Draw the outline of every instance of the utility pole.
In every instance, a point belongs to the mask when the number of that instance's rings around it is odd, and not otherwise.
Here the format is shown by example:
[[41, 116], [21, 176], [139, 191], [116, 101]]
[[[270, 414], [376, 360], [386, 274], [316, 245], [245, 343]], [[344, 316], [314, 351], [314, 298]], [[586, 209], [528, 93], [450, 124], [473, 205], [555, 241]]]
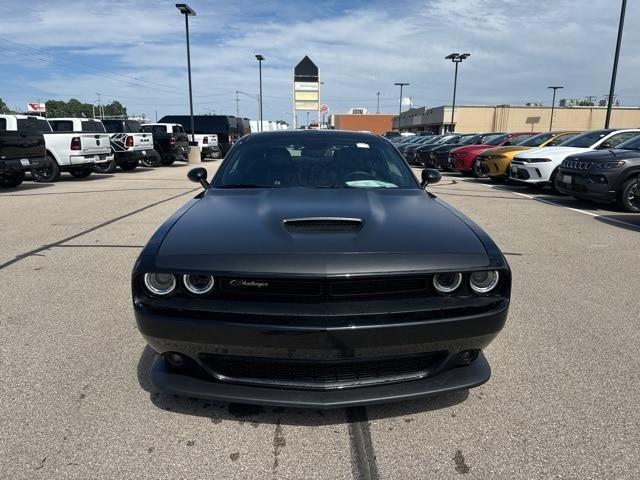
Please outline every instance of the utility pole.
[[239, 91], [236, 90], [235, 92], [236, 96], [236, 117], [238, 117], [240, 116], [239, 111], [239, 95], [238, 97]]
[[605, 124], [605, 128], [609, 128], [612, 109], [617, 72], [623, 30], [626, 7], [626, 0], [622, 0], [621, 9], [618, 32], [613, 67], [610, 88], [607, 105], [607, 110]]
[[552, 131], [553, 120], [555, 104], [556, 92], [558, 89], [562, 89], [565, 87], [561, 86], [549, 86], [546, 88], [551, 89], [553, 89], [552, 107], [551, 112], [550, 124], [549, 131]]
[[455, 64], [454, 84], [452, 105], [451, 120], [451, 125], [450, 132], [454, 132], [454, 119], [455, 107], [457, 84], [458, 64], [470, 56], [470, 53], [457, 54], [459, 53], [452, 53], [444, 58], [450, 60]]
[[587, 96], [586, 98], [587, 102], [591, 105], [595, 105], [595, 101], [597, 98], [597, 96]]
[[378, 90], [377, 95], [377, 106], [376, 113], [379, 114], [380, 112], [380, 93]]
[[408, 86], [411, 84], [401, 82], [397, 82], [393, 84], [400, 87], [400, 96], [399, 105], [398, 126], [398, 131], [400, 131], [401, 122], [402, 104], [402, 100], [403, 88], [404, 86]]

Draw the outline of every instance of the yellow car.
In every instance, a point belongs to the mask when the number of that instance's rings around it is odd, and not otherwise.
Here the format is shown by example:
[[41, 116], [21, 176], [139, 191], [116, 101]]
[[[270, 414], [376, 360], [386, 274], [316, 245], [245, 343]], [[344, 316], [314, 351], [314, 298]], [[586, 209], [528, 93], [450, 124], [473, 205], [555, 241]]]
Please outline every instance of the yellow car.
[[536, 147], [555, 146], [560, 144], [568, 140], [574, 136], [583, 132], [573, 131], [557, 131], [537, 134], [516, 145], [505, 146], [489, 149], [481, 153], [478, 157], [481, 167], [488, 175], [491, 180], [499, 183], [508, 177], [508, 169], [514, 156], [521, 151]]

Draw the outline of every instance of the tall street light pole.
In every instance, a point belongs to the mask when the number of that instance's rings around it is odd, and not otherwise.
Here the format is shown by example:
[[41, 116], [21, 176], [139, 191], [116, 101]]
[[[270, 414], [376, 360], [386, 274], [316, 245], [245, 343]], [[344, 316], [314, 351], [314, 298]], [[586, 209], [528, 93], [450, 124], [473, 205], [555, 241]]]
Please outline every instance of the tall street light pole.
[[556, 91], [559, 89], [563, 89], [563, 86], [549, 86], [546, 88], [551, 89], [553, 89], [552, 105], [551, 114], [550, 124], [549, 131], [552, 131], [553, 121], [554, 111], [555, 105]]
[[380, 103], [380, 92], [377, 92], [377, 108], [376, 113], [379, 114], [380, 112], [380, 107], [379, 109]]
[[450, 130], [452, 133], [455, 129], [454, 124], [455, 104], [456, 100], [457, 82], [458, 68], [458, 64], [470, 56], [470, 53], [466, 53], [460, 54], [456, 53], [452, 53], [444, 58], [450, 60], [455, 64], [454, 84], [452, 105], [451, 120], [451, 125]]
[[188, 73], [189, 98], [190, 108], [190, 114], [191, 132], [192, 142], [195, 142], [193, 109], [192, 92], [191, 67], [190, 58], [189, 26], [188, 17], [190, 16], [196, 16], [196, 12], [192, 9], [186, 4], [176, 4], [176, 8], [185, 16], [186, 38], [187, 51]]
[[616, 47], [609, 94], [608, 99], [607, 110], [605, 124], [605, 128], [609, 128], [615, 87], [617, 72], [622, 37], [626, 7], [626, 0], [622, 0], [621, 10], [619, 24]]
[[262, 82], [262, 74], [261, 65], [265, 58], [259, 54], [255, 56], [259, 63], [259, 106], [260, 126], [259, 131], [263, 131], [263, 105]]
[[400, 98], [399, 105], [398, 126], [398, 131], [400, 131], [401, 122], [402, 104], [402, 98], [403, 88], [404, 86], [408, 86], [411, 84], [407, 83], [397, 82], [393, 84], [400, 87]]

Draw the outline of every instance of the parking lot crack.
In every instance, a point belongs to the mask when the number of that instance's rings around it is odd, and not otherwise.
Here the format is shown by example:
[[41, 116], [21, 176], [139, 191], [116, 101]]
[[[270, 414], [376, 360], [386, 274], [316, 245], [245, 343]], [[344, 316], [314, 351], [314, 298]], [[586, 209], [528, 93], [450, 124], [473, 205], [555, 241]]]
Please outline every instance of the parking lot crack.
[[139, 208], [101, 223], [92, 227], [65, 238], [37, 248], [18, 255], [12, 259], [0, 264], [0, 270], [1, 270], [29, 257], [38, 255], [42, 252], [48, 250], [53, 247], [59, 247], [72, 240], [76, 239], [124, 219], [132, 216], [154, 207], [200, 190], [200, 188], [195, 188], [179, 194], [151, 203]]
[[346, 410], [351, 448], [352, 470], [354, 480], [379, 480], [376, 457], [373, 446], [368, 419], [365, 407], [354, 407]]

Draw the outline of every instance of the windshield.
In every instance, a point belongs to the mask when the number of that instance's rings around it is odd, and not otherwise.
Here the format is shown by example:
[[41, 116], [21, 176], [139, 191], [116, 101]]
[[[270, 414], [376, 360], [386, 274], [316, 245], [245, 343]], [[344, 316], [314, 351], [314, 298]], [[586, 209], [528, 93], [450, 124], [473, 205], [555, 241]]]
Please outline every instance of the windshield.
[[486, 145], [499, 145], [505, 141], [509, 138], [508, 134], [499, 134], [490, 137], [483, 143]]
[[470, 145], [478, 143], [481, 139], [482, 135], [470, 135], [466, 136], [463, 136], [459, 143], [461, 145]]
[[325, 133], [321, 135], [276, 135], [265, 137], [250, 137], [238, 143], [222, 164], [214, 182], [214, 188], [419, 188], [414, 176], [395, 149], [385, 141], [360, 137], [338, 136]]
[[582, 134], [578, 135], [571, 139], [561, 144], [562, 147], [588, 148], [601, 139], [613, 131], [613, 130], [604, 129], [602, 130], [598, 130], [586, 132]]
[[542, 133], [531, 137], [518, 144], [521, 146], [532, 147], [537, 147], [541, 145], [556, 135], [553, 133], [548, 132], [546, 133]]
[[616, 148], [620, 149], [635, 150], [640, 150], [640, 136], [638, 136], [626, 141], [619, 144]]

